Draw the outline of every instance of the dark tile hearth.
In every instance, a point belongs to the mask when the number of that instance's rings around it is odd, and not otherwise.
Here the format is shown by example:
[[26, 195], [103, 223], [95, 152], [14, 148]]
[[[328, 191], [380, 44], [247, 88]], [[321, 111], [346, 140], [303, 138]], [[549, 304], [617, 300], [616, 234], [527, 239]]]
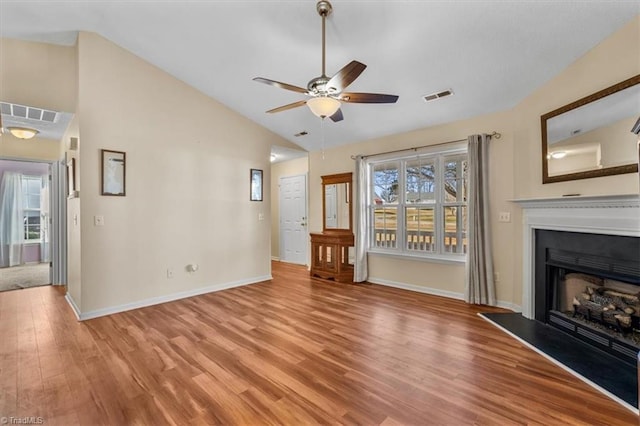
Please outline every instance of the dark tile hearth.
[[526, 319], [520, 313], [484, 313], [480, 315], [511, 333], [581, 376], [594, 383], [633, 407], [638, 407], [638, 386], [637, 365], [624, 362], [619, 359], [577, 339], [557, 329], [544, 324], [538, 321]]

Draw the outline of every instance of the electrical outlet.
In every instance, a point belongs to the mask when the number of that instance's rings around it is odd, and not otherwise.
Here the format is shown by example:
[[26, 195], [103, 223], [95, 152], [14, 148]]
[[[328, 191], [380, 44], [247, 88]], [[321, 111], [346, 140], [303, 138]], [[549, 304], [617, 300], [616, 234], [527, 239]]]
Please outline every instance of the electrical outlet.
[[104, 226], [104, 216], [100, 215], [95, 215], [94, 218], [94, 226]]
[[499, 222], [511, 222], [510, 213], [511, 212], [500, 212], [499, 215]]
[[174, 277], [174, 272], [172, 268], [168, 268], [166, 272], [168, 280], [169, 279], [170, 279]]
[[259, 213], [258, 215], [258, 219], [259, 221], [263, 221], [264, 219], [264, 215], [263, 213]]
[[494, 272], [494, 282], [496, 282], [496, 283], [500, 281], [500, 273], [498, 272]]

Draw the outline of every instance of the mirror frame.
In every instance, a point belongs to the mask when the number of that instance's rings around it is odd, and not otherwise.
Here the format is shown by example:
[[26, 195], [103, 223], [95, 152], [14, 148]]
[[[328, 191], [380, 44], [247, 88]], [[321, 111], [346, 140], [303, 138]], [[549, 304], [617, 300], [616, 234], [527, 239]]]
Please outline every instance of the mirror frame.
[[638, 84], [640, 84], [640, 75], [635, 76], [585, 97], [541, 116], [542, 146], [542, 160], [543, 184], [599, 177], [638, 172], [638, 163], [632, 163], [619, 166], [607, 167], [600, 169], [549, 176], [548, 170], [547, 127], [547, 121], [552, 118], [595, 101]]
[[[322, 182], [322, 206], [323, 228], [323, 233], [340, 234], [353, 234], [353, 207], [351, 202], [352, 198], [352, 172], [345, 173], [321, 176]], [[348, 185], [346, 189], [348, 198], [349, 210], [349, 228], [326, 228], [326, 217], [325, 210], [326, 206], [325, 191], [325, 185], [339, 184], [341, 183], [345, 183]]]

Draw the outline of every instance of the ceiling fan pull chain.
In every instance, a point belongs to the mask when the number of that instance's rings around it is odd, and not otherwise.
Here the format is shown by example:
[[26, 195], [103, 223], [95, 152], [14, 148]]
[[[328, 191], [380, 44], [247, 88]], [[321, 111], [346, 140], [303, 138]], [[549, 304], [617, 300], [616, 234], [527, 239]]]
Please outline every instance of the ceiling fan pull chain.
[[324, 117], [322, 117], [321, 120], [321, 144], [322, 160], [325, 160], [325, 143], [324, 124]]

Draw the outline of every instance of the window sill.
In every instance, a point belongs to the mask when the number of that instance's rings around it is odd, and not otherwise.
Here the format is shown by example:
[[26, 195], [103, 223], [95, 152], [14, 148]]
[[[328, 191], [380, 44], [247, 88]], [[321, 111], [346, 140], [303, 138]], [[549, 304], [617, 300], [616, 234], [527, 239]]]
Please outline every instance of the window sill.
[[375, 256], [388, 257], [406, 260], [428, 262], [432, 263], [453, 264], [464, 265], [466, 262], [467, 255], [456, 256], [440, 255], [431, 255], [427, 256], [421, 255], [419, 256], [406, 253], [393, 253], [385, 251], [369, 250], [367, 253]]

